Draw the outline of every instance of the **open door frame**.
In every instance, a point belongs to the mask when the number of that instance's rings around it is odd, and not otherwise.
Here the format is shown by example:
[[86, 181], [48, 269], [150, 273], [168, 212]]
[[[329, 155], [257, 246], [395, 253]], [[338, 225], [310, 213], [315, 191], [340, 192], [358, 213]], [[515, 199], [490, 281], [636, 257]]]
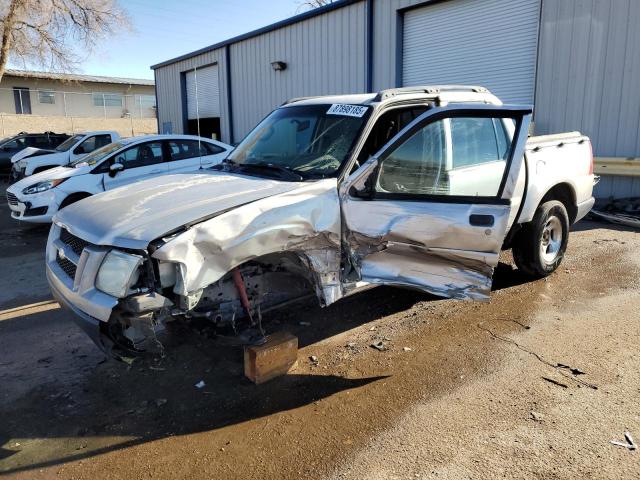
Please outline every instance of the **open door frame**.
[[[340, 194], [343, 223], [343, 242], [351, 267], [349, 279], [345, 279], [345, 287], [349, 289], [349, 284], [362, 281], [375, 284], [394, 285], [415, 288], [440, 296], [464, 299], [488, 300], [491, 288], [493, 271], [497, 264], [500, 251], [508, 230], [511, 210], [518, 207], [512, 201], [523, 162], [532, 108], [528, 106], [507, 106], [452, 104], [429, 110], [411, 123], [347, 179], [340, 187]], [[491, 197], [393, 193], [376, 192], [375, 188], [381, 167], [387, 157], [408, 139], [430, 123], [453, 117], [513, 118], [515, 126], [508, 157], [497, 194]]]

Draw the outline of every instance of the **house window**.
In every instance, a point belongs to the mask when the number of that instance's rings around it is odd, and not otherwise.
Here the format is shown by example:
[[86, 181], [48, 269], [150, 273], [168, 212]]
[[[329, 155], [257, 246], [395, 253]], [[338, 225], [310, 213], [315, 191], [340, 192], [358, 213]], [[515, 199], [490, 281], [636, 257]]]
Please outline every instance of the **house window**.
[[40, 90], [39, 92], [38, 90], [38, 95], [39, 103], [44, 104], [55, 104], [55, 92], [53, 91], [48, 91]]
[[123, 98], [121, 94], [107, 93], [93, 93], [93, 102], [94, 106], [103, 107], [122, 107], [123, 103]]
[[140, 104], [142, 108], [154, 108], [156, 105], [156, 99], [154, 95], [140, 95]]

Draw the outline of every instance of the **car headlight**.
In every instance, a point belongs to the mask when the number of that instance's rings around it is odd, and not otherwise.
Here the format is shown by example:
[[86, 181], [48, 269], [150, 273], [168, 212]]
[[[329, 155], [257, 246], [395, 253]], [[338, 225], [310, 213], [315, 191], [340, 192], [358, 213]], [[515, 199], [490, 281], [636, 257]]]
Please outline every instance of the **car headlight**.
[[66, 180], [66, 177], [61, 179], [57, 179], [40, 182], [37, 183], [23, 189], [22, 192], [24, 194], [33, 194], [43, 192], [51, 189], [57, 186]]
[[143, 257], [137, 255], [129, 254], [116, 250], [111, 250], [105, 257], [99, 269], [96, 279], [96, 288], [103, 292], [121, 299], [126, 296], [129, 290], [130, 286], [137, 282], [139, 275], [139, 268], [143, 261]]

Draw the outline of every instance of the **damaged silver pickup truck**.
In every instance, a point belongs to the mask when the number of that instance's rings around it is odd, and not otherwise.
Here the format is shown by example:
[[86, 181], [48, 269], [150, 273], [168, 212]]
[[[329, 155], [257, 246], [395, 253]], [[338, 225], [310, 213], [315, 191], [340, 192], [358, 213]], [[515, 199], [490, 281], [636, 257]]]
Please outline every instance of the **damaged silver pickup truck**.
[[52, 291], [59, 303], [73, 311], [78, 322], [100, 347], [109, 350], [142, 351], [155, 341], [155, 333], [169, 321], [203, 321], [238, 338], [240, 343], [258, 343], [263, 340], [262, 313], [312, 296], [324, 307], [372, 285], [391, 285], [412, 288], [449, 298], [488, 300], [500, 250], [512, 247], [517, 267], [533, 277], [547, 276], [559, 266], [567, 246], [569, 227], [591, 210], [594, 180], [590, 140], [578, 132], [527, 138], [532, 108], [504, 105], [483, 87], [445, 86], [396, 89], [370, 94], [307, 98], [290, 100], [265, 118], [220, 165], [194, 173], [163, 176], [116, 189], [81, 201], [57, 213], [48, 239], [46, 272]]

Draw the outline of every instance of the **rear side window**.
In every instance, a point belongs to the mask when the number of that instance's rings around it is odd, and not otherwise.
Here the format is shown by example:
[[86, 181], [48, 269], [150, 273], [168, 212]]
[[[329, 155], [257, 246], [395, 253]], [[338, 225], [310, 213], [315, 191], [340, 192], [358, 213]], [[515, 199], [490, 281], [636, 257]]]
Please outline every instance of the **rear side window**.
[[171, 155], [171, 161], [183, 160], [196, 157], [217, 154], [223, 152], [223, 149], [215, 145], [210, 144], [206, 142], [199, 142], [196, 140], [174, 140], [168, 142], [170, 155]]
[[203, 146], [207, 153], [207, 154], [212, 155], [223, 153], [226, 150], [221, 147], [210, 143], [202, 143], [201, 145]]
[[111, 136], [108, 134], [101, 135], [92, 136], [88, 138], [79, 145], [74, 151], [75, 154], [84, 153], [89, 153], [111, 143]]
[[51, 143], [48, 137], [46, 136], [36, 136], [31, 138], [31, 145], [37, 148], [39, 148], [46, 149], [51, 147]]

